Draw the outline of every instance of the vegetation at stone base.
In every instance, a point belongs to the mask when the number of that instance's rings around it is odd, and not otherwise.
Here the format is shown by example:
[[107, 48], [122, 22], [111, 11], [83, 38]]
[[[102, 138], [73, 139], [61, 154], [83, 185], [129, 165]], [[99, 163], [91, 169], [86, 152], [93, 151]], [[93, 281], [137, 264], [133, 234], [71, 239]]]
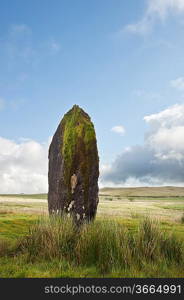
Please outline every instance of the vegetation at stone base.
[[[117, 220], [111, 219], [109, 220], [100, 218], [90, 224], [86, 224], [79, 230], [74, 226], [70, 218], [52, 218], [44, 217], [33, 220], [33, 216], [30, 216], [30, 222], [22, 235], [21, 229], [19, 232], [22, 236], [18, 239], [13, 236], [9, 237], [9, 231], [4, 239], [0, 241], [0, 277], [107, 277], [184, 277], [184, 239], [174, 233], [164, 230], [163, 225], [148, 218], [144, 218], [138, 221], [131, 220], [131, 227], [127, 224]], [[7, 227], [12, 228], [12, 224], [5, 224]]]

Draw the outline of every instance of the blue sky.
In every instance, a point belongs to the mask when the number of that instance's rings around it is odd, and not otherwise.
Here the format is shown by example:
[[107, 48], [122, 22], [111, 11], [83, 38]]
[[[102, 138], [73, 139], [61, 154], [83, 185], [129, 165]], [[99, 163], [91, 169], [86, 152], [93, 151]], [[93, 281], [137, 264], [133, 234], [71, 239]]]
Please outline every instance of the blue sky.
[[[42, 191], [46, 185], [46, 168], [41, 165], [36, 172], [29, 168], [28, 157], [36, 157], [34, 162], [37, 166], [42, 150], [46, 158], [46, 151], [49, 138], [53, 135], [59, 122], [66, 111], [70, 109], [73, 104], [78, 104], [89, 113], [95, 125], [97, 135], [102, 173], [104, 177], [103, 184], [123, 185], [128, 181], [140, 184], [181, 184], [183, 174], [177, 179], [163, 177], [159, 179], [156, 172], [150, 169], [144, 173], [141, 169], [132, 171], [124, 169], [125, 163], [118, 171], [116, 166], [121, 164], [118, 160], [124, 161], [124, 150], [131, 149], [137, 158], [137, 146], [142, 147], [140, 151], [143, 156], [147, 144], [151, 147], [149, 137], [159, 133], [160, 128], [175, 128], [177, 124], [167, 126], [171, 113], [174, 121], [182, 111], [184, 103], [184, 62], [183, 58], [184, 40], [184, 0], [131, 0], [127, 1], [117, 0], [95, 0], [91, 1], [81, 0], [34, 0], [30, 1], [20, 0], [0, 0], [0, 97], [1, 147], [6, 144], [7, 153], [0, 153], [0, 161], [6, 162], [3, 166], [0, 176], [2, 180], [9, 180], [7, 187], [0, 192], [5, 192], [10, 189], [14, 192], [29, 191], [31, 181], [38, 186], [33, 191]], [[158, 152], [159, 145], [152, 155], [151, 161], [163, 155], [174, 153], [177, 167], [179, 163], [177, 153], [183, 155], [183, 149], [178, 153], [176, 147], [176, 141], [172, 141], [171, 146], [167, 148], [167, 153]], [[20, 149], [29, 146], [38, 147], [25, 158], [19, 153]], [[41, 184], [34, 183], [30, 173], [41, 179]], [[166, 111], [163, 124], [159, 118], [159, 113]], [[180, 129], [183, 125], [183, 120], [180, 116], [177, 125]], [[173, 158], [167, 158], [167, 167], [173, 163]], [[156, 125], [151, 118], [143, 119], [154, 114]], [[17, 183], [16, 172], [22, 174]], [[119, 176], [119, 173], [128, 173], [125, 177]], [[159, 173], [160, 164], [156, 164]], [[177, 175], [182, 170], [177, 169]], [[9, 147], [16, 150], [9, 151]], [[169, 133], [167, 141], [171, 138]], [[139, 155], [138, 160], [142, 161]]]

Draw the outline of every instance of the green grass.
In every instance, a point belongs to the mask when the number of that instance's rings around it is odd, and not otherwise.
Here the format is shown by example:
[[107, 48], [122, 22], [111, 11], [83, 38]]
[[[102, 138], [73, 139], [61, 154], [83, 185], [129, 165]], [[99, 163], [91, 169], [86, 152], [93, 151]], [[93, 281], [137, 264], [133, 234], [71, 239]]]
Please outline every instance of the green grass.
[[[175, 195], [176, 189], [171, 197], [167, 188], [165, 195], [160, 195], [158, 190], [150, 190], [146, 188], [142, 196], [143, 191], [136, 189], [133, 194], [132, 190], [110, 191], [101, 195], [95, 222], [85, 226], [78, 232], [70, 220], [54, 220], [50, 222], [48, 217], [40, 218], [40, 214], [47, 213], [47, 201], [41, 201], [47, 198], [47, 194], [35, 195], [0, 195], [0, 277], [184, 277], [184, 263], [183, 256], [184, 228], [183, 207], [184, 203], [183, 190], [180, 191], [181, 197]], [[145, 218], [145, 216], [152, 216], [154, 220]], [[148, 198], [144, 195], [149, 192]]]
[[163, 205], [159, 205], [157, 206], [164, 209], [168, 209], [175, 210], [184, 211], [184, 204], [179, 204], [177, 205], [167, 205], [161, 206]]
[[12, 212], [2, 211], [4, 212], [0, 214], [0, 239], [4, 239], [2, 238], [9, 239], [15, 239], [28, 233], [29, 229], [29, 226], [34, 223], [35, 223], [35, 220], [37, 220], [38, 216], [32, 215], [30, 215], [16, 214]]
[[182, 236], [177, 234], [178, 228], [171, 229], [172, 225], [167, 222], [163, 223], [159, 223], [148, 218], [144, 218], [128, 220], [116, 219], [106, 219], [100, 218], [94, 222], [89, 224], [85, 224], [80, 230], [73, 224], [71, 219], [65, 218], [54, 218], [16, 215], [1, 217], [0, 221], [4, 235], [0, 242], [0, 277], [184, 277], [184, 225], [176, 225], [181, 228]]

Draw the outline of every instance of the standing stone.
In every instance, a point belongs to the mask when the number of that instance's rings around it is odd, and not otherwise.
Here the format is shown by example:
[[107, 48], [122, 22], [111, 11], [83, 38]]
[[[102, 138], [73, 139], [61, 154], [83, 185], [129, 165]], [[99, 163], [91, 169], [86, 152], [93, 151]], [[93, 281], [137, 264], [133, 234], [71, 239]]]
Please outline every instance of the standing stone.
[[60, 214], [64, 213], [72, 216], [78, 225], [84, 221], [89, 221], [95, 217], [98, 203], [98, 188], [99, 166], [99, 162], [96, 138], [94, 127], [88, 114], [83, 111], [79, 106], [74, 105], [72, 109], [65, 114], [54, 135], [49, 150], [49, 170], [48, 177], [49, 183], [48, 202], [49, 214]]

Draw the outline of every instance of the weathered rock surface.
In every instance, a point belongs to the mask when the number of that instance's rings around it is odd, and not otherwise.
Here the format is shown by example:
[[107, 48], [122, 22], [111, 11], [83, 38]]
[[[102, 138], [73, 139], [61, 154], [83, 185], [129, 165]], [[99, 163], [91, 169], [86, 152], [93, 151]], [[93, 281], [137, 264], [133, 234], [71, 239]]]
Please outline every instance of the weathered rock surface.
[[75, 105], [68, 113], [65, 114], [54, 135], [49, 150], [49, 172], [48, 177], [49, 181], [48, 204], [50, 214], [58, 214], [65, 213], [72, 216], [77, 223], [81, 223], [86, 220], [89, 221], [95, 217], [98, 203], [98, 188], [99, 166], [99, 162], [96, 138], [94, 127], [88, 115], [79, 106]]

